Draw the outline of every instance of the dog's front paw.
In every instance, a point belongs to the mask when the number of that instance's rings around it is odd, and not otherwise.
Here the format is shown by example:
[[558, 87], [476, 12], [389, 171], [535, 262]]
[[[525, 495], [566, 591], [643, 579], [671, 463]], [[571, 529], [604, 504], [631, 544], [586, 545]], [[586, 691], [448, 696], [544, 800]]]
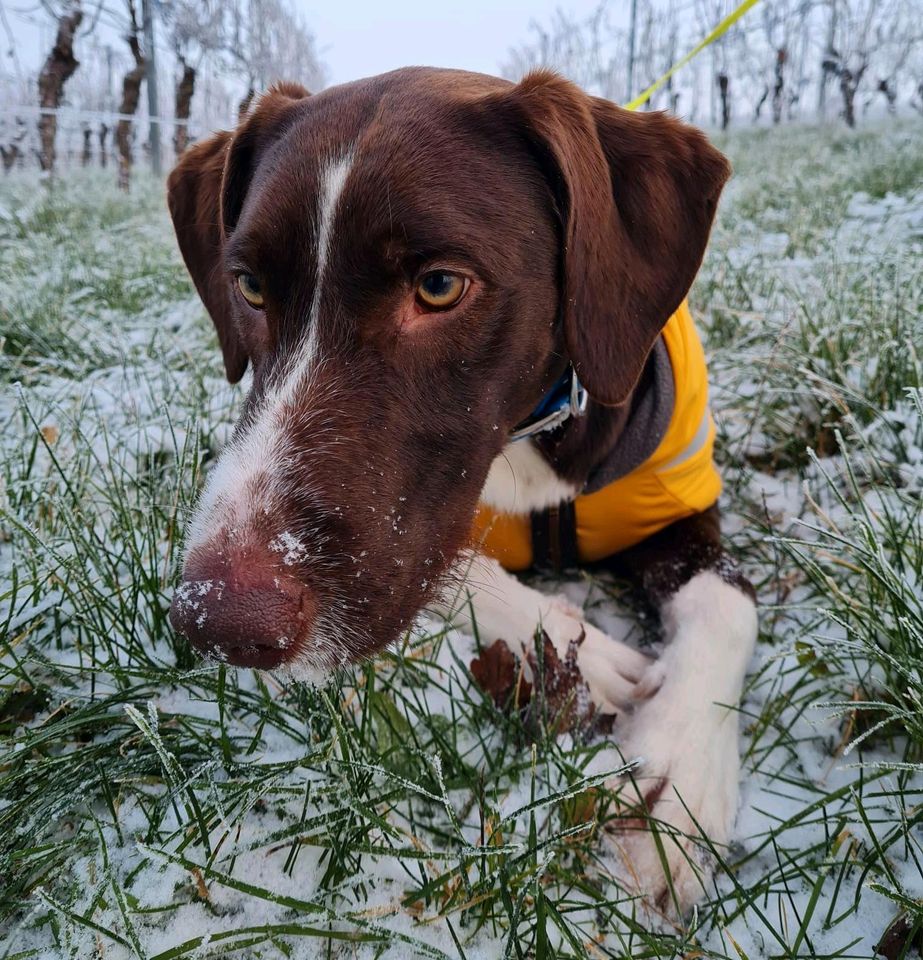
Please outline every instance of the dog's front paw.
[[591, 698], [598, 709], [604, 713], [616, 713], [638, 701], [638, 685], [652, 667], [651, 659], [622, 641], [615, 640], [585, 620], [582, 611], [561, 597], [550, 598], [550, 606], [544, 611], [541, 624], [562, 660], [567, 657], [570, 642], [580, 640], [577, 656], [577, 664], [581, 674], [589, 689]]
[[739, 769], [737, 718], [735, 712], [714, 704], [689, 704], [684, 685], [665, 682], [656, 667], [637, 689], [650, 696], [627, 721], [619, 738], [619, 748], [625, 761], [638, 761], [630, 776], [618, 782], [619, 818], [613, 825], [612, 839], [624, 864], [627, 882], [644, 897], [649, 908], [665, 916], [681, 916], [709, 890], [714, 866], [713, 846], [720, 853], [730, 837], [737, 808]]

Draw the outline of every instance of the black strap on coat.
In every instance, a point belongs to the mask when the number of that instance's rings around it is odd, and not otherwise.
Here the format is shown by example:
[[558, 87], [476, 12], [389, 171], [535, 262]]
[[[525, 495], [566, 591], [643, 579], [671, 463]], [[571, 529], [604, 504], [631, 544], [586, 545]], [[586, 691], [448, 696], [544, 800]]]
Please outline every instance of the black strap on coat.
[[557, 505], [531, 513], [531, 532], [533, 559], [533, 568], [543, 572], [560, 574], [569, 569], [575, 568], [579, 563], [577, 540], [575, 508], [573, 501], [562, 501]]

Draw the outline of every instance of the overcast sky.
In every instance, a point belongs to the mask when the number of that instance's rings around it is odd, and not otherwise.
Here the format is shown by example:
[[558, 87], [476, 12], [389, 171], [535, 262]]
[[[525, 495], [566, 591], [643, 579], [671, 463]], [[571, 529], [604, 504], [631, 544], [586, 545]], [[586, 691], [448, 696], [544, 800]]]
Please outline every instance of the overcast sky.
[[[547, 25], [558, 7], [582, 18], [594, 10], [600, 0], [385, 0], [292, 0], [317, 38], [319, 48], [328, 70], [331, 85], [406, 65], [451, 66], [498, 74], [509, 49], [529, 39], [531, 19]], [[34, 0], [0, 0], [15, 39], [16, 56], [23, 70], [36, 70], [46, 55], [52, 29], [51, 21]], [[627, 21], [628, 0], [608, 0], [613, 22]], [[8, 39], [5, 32], [0, 43], [9, 57]], [[90, 0], [85, 5], [89, 15], [95, 4]]]
[[[547, 24], [558, 7], [582, 17], [592, 12], [600, 0], [392, 0], [386, 3], [363, 0], [294, 1], [316, 33], [333, 84], [407, 65], [450, 66], [497, 74], [509, 48], [528, 40], [530, 19]], [[614, 22], [620, 20], [621, 8], [628, 9], [628, 0], [609, 0]]]

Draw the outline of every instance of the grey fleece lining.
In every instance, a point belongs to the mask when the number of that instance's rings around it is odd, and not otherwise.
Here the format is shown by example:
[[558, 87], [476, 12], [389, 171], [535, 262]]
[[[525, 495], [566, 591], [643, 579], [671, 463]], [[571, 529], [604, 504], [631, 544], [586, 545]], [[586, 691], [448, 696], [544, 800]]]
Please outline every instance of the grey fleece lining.
[[667, 430], [675, 405], [675, 389], [672, 365], [664, 340], [661, 336], [655, 343], [648, 360], [651, 370], [646, 388], [642, 394], [634, 396], [632, 413], [624, 430], [607, 456], [591, 473], [584, 488], [583, 493], [594, 493], [609, 484], [627, 475], [647, 460], [656, 450]]

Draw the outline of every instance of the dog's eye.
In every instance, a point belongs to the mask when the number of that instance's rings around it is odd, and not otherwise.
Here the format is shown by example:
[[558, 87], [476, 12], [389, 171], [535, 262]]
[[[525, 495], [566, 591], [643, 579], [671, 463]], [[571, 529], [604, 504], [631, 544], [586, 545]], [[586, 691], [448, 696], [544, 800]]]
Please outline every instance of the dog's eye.
[[260, 310], [264, 304], [264, 299], [259, 281], [254, 275], [243, 273], [238, 275], [237, 280], [238, 286], [245, 300], [253, 307]]
[[416, 299], [423, 306], [430, 309], [447, 309], [459, 302], [467, 290], [469, 283], [468, 279], [461, 275], [441, 270], [426, 273], [416, 288]]

